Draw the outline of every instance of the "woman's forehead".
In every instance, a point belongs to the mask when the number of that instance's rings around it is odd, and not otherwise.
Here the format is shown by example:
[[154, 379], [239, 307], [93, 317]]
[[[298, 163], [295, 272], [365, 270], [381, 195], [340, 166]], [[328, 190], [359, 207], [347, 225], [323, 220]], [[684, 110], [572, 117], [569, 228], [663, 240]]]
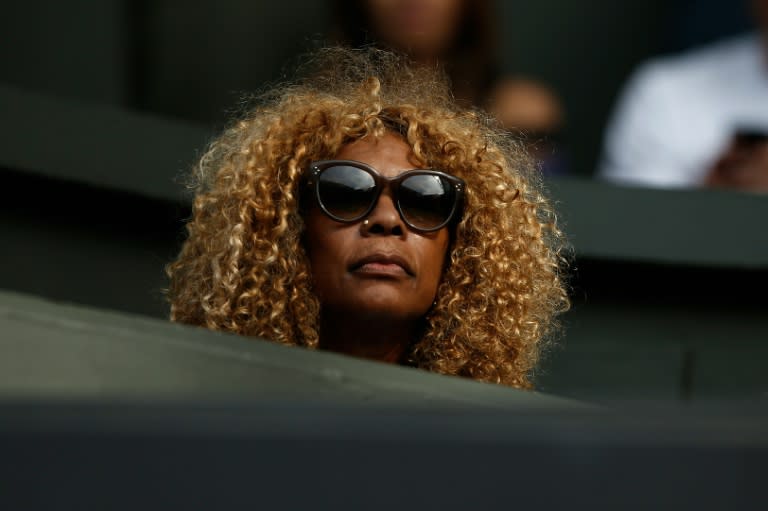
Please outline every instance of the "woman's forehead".
[[411, 148], [401, 136], [391, 133], [386, 133], [379, 137], [367, 136], [343, 146], [336, 156], [337, 159], [356, 160], [367, 164], [373, 167], [381, 174], [388, 177], [393, 177], [405, 171], [420, 167], [419, 162], [415, 157]]

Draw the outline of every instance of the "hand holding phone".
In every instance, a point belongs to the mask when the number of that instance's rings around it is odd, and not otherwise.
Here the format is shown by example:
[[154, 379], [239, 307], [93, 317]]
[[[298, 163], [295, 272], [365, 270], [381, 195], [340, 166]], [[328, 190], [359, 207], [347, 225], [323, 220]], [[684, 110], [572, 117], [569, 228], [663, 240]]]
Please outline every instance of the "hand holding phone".
[[705, 183], [709, 186], [733, 188], [750, 191], [764, 192], [768, 193], [768, 129], [742, 128], [736, 130], [727, 149], [717, 161], [711, 170]]

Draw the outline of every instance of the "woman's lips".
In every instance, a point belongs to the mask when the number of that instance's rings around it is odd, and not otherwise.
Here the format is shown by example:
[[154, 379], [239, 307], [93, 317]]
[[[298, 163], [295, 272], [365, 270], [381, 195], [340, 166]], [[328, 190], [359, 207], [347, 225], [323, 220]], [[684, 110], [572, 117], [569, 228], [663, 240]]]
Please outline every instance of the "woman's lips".
[[407, 273], [403, 267], [395, 263], [373, 262], [369, 262], [358, 267], [353, 271], [358, 274], [362, 274], [372, 276], [390, 276], [392, 277], [407, 276]]
[[364, 275], [373, 276], [400, 277], [411, 276], [413, 273], [409, 265], [405, 259], [397, 255], [386, 254], [372, 254], [359, 259], [352, 264], [350, 268], [351, 272]]

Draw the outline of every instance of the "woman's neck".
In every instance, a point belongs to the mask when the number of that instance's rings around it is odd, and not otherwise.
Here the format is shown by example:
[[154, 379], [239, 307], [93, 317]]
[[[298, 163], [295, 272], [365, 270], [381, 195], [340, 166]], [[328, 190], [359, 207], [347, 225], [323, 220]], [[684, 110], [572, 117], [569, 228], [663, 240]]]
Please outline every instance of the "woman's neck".
[[391, 363], [397, 363], [402, 361], [417, 332], [417, 325], [412, 321], [393, 321], [376, 318], [361, 318], [352, 320], [344, 315], [328, 314], [321, 317], [319, 348], [357, 357]]

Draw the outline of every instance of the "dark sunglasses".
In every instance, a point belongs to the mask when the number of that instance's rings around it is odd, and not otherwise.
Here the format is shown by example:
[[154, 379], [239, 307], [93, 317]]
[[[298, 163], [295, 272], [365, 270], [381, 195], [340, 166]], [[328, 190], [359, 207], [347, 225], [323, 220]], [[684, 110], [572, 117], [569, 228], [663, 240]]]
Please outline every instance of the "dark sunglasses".
[[393, 178], [387, 178], [365, 163], [349, 160], [328, 160], [311, 163], [307, 185], [312, 189], [317, 203], [325, 214], [334, 220], [347, 223], [355, 222], [367, 216], [374, 208], [383, 190], [388, 187], [398, 213], [406, 225], [415, 230], [426, 232], [439, 230], [453, 220], [461, 208], [465, 184], [462, 179], [434, 170], [409, 170]]

